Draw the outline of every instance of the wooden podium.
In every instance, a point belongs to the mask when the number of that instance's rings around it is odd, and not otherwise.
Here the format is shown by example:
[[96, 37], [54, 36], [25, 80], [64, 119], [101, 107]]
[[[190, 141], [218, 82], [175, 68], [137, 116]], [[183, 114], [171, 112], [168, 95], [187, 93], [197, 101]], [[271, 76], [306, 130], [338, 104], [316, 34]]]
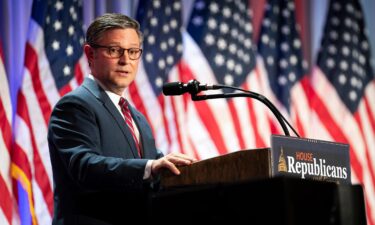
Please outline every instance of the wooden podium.
[[248, 181], [256, 179], [267, 178], [271, 177], [271, 156], [269, 147], [264, 149], [244, 150], [230, 153], [220, 156], [200, 161], [189, 166], [178, 167], [182, 175], [176, 176], [167, 170], [162, 172], [160, 186], [163, 189], [168, 189], [177, 187], [216, 184], [224, 184]]
[[303, 225], [310, 224], [357, 225], [366, 225], [366, 220], [362, 187], [358, 185], [340, 185], [330, 182], [315, 181], [284, 177], [271, 177], [270, 149], [258, 149], [256, 150], [245, 150], [231, 153], [198, 162], [186, 167], [180, 167], [181, 175], [175, 176], [168, 172], [162, 172], [159, 189], [151, 194], [149, 202], [148, 217], [149, 223], [174, 224], [247, 224]]

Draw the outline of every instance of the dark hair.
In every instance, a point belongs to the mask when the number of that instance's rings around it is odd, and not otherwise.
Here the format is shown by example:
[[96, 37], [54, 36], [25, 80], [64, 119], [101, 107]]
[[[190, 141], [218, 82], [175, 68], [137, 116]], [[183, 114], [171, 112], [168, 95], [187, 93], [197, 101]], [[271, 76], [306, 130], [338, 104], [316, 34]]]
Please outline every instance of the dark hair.
[[135, 30], [140, 40], [141, 44], [143, 40], [143, 36], [141, 30], [140, 32], [140, 27], [139, 23], [135, 20], [125, 15], [116, 13], [106, 13], [101, 16], [96, 18], [90, 25], [87, 30], [86, 35], [86, 43], [90, 45], [90, 44], [94, 44], [98, 41], [97, 40], [101, 38], [104, 32], [111, 29], [120, 28], [124, 29], [129, 28], [131, 28]]

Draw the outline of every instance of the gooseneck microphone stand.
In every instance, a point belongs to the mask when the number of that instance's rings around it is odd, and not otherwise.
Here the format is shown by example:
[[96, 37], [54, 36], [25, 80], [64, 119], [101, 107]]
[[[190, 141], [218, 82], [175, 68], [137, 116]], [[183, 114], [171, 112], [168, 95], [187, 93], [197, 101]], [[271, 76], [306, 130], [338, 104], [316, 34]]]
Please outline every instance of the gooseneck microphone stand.
[[290, 136], [290, 134], [287, 125], [293, 130], [297, 137], [300, 137], [296, 131], [284, 117], [278, 109], [264, 96], [260, 94], [250, 91], [242, 89], [235, 87], [218, 84], [214, 85], [218, 90], [219, 88], [224, 89], [224, 88], [231, 89], [241, 91], [240, 93], [225, 93], [219, 94], [201, 95], [197, 95], [200, 91], [199, 86], [200, 82], [196, 80], [193, 80], [189, 82], [192, 85], [189, 92], [193, 101], [199, 101], [211, 99], [229, 98], [240, 97], [248, 97], [253, 98], [258, 100], [267, 106], [272, 112], [278, 121], [282, 128], [286, 136]]

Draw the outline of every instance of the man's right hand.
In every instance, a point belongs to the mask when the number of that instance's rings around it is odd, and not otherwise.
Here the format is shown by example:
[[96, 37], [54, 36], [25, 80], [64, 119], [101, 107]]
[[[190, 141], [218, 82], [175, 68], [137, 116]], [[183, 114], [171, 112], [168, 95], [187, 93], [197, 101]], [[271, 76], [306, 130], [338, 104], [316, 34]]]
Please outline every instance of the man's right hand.
[[179, 175], [180, 173], [176, 166], [179, 165], [189, 165], [197, 161], [196, 159], [187, 155], [179, 153], [171, 153], [159, 159], [155, 160], [153, 160], [151, 167], [151, 171], [153, 175], [155, 175], [159, 173], [161, 168], [166, 168], [176, 175]]

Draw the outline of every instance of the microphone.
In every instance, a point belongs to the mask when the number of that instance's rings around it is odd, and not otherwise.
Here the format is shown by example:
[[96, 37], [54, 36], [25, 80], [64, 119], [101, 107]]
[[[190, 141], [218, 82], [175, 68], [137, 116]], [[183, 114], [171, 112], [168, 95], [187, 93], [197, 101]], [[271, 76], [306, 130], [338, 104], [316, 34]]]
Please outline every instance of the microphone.
[[200, 82], [194, 79], [195, 80], [191, 80], [187, 83], [179, 82], [175, 82], [165, 83], [163, 86], [163, 94], [167, 96], [176, 95], [180, 95], [185, 93], [188, 92], [193, 95], [206, 90], [213, 90], [222, 88], [218, 85], [214, 85], [200, 84]]

